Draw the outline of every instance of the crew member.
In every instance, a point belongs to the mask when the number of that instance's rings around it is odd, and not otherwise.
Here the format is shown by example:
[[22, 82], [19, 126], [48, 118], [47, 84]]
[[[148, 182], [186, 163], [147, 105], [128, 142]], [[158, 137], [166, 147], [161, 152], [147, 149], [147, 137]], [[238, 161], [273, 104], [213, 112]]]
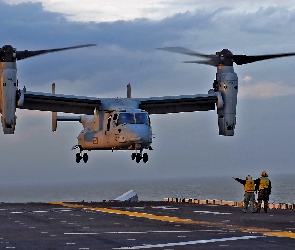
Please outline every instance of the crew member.
[[258, 189], [258, 197], [257, 202], [258, 200], [257, 208], [257, 212], [259, 213], [261, 209], [262, 200], [264, 203], [264, 210], [266, 214], [267, 212], [268, 206], [269, 196], [271, 193], [271, 182], [268, 178], [266, 171], [262, 171], [261, 176], [261, 177], [257, 179], [258, 182], [256, 188], [256, 192]]
[[255, 202], [255, 193], [254, 195], [255, 189], [255, 182], [250, 175], [247, 175], [245, 180], [238, 178], [233, 177], [234, 179], [244, 185], [244, 203], [243, 212], [246, 213], [250, 201], [250, 205], [251, 211], [253, 213], [257, 212], [255, 210], [254, 204]]

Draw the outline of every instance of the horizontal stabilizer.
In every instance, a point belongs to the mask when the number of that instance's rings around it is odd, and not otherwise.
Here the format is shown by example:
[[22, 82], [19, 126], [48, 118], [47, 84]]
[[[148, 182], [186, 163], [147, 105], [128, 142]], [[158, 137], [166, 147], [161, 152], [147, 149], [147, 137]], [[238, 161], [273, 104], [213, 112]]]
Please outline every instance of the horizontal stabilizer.
[[79, 123], [81, 119], [80, 116], [57, 116], [57, 121], [79, 121]]
[[56, 112], [52, 112], [52, 131], [55, 132], [57, 128], [57, 121], [77, 121], [81, 122], [81, 117], [79, 116], [57, 116], [57, 113]]

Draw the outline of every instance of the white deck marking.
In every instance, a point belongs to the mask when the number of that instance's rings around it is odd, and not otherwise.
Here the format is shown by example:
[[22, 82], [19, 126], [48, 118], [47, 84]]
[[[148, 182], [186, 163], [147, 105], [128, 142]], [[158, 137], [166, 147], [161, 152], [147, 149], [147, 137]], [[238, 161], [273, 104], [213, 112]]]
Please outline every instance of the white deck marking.
[[103, 233], [110, 234], [138, 234], [153, 233], [189, 233], [194, 231], [162, 231], [156, 230], [158, 231], [154, 231], [150, 230], [152, 231], [129, 231], [123, 232], [125, 231], [121, 231], [115, 232], [117, 231], [111, 232], [105, 232]]
[[157, 209], [172, 210], [176, 210], [180, 208], [165, 206], [155, 206], [151, 208]]
[[96, 235], [101, 233], [89, 233], [85, 232], [87, 233], [63, 233], [66, 235]]
[[155, 244], [153, 245], [149, 244], [138, 246], [130, 247], [112, 248], [115, 249], [119, 249], [123, 250], [126, 249], [143, 249], [165, 247], [181, 246], [190, 245], [203, 244], [208, 243], [223, 242], [228, 241], [245, 240], [258, 238], [262, 237], [266, 237], [264, 236], [243, 236], [241, 237], [237, 237], [225, 238], [217, 239], [201, 240], [182, 242], [171, 243], [159, 244]]
[[211, 213], [215, 215], [224, 215], [233, 214], [231, 213], [224, 213], [218, 212], [204, 211], [192, 211], [198, 213], [211, 214]]

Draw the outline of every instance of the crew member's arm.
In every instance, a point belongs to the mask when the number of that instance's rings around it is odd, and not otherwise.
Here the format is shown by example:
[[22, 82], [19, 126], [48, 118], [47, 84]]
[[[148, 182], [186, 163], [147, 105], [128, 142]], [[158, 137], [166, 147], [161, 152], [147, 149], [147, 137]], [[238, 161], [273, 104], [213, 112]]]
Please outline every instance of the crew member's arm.
[[269, 181], [268, 192], [269, 196], [271, 193], [271, 187], [272, 189], [271, 185], [271, 181]]
[[234, 179], [243, 185], [247, 184], [246, 183], [246, 180], [245, 180], [238, 178], [234, 178]]

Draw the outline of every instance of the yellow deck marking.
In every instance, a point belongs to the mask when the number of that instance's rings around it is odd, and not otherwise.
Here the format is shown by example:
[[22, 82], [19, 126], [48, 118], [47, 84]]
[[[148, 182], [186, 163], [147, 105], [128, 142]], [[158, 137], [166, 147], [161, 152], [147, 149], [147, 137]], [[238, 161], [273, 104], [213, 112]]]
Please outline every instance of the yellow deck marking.
[[81, 205], [62, 202], [49, 202], [48, 204], [65, 206], [65, 207], [85, 209], [94, 211], [98, 211], [108, 213], [112, 213], [120, 215], [125, 215], [135, 217], [145, 218], [150, 219], [169, 222], [180, 223], [194, 224], [203, 225], [207, 225], [219, 227], [226, 227], [235, 230], [252, 233], [258, 233], [269, 236], [282, 237], [295, 239], [295, 232], [279, 231], [274, 231], [269, 229], [263, 228], [243, 228], [236, 226], [232, 225], [228, 225], [221, 223], [208, 222], [204, 221], [199, 221], [190, 219], [186, 219], [175, 217], [163, 216], [145, 213], [135, 212], [123, 210], [106, 208], [94, 207]]
[[282, 237], [295, 239], [295, 234], [294, 232], [278, 231], [270, 231], [262, 233], [265, 235], [271, 236]]

